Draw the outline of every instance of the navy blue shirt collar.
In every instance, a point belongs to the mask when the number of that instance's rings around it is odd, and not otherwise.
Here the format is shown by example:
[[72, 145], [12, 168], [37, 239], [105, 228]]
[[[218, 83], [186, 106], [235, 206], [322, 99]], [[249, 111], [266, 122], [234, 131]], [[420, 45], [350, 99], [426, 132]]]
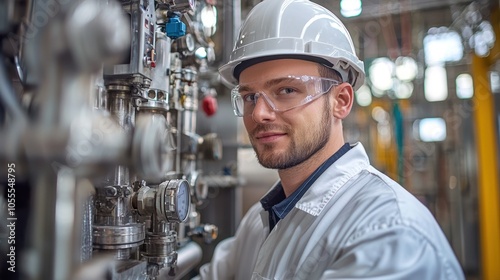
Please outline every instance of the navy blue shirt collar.
[[345, 143], [341, 148], [321, 165], [287, 198], [280, 182], [267, 194], [260, 201], [264, 209], [269, 212], [270, 230], [272, 230], [279, 220], [283, 219], [293, 208], [319, 176], [338, 159], [351, 149], [350, 143]]

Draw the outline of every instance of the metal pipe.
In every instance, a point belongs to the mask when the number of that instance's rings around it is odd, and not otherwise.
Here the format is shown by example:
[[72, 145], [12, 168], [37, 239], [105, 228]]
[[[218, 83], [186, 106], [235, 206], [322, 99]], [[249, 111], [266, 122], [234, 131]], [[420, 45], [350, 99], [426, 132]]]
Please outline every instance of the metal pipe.
[[[228, 46], [232, 46], [237, 35], [239, 28], [241, 24], [241, 0], [224, 0], [223, 5], [224, 9], [223, 10], [223, 44], [221, 45]], [[224, 61], [228, 61], [232, 52], [231, 48], [223, 48], [222, 59]]]
[[473, 54], [472, 59], [472, 72], [474, 79], [474, 95], [473, 99], [474, 103], [473, 118], [475, 122], [476, 150], [477, 150], [479, 201], [480, 235], [480, 239], [482, 251], [481, 261], [482, 269], [482, 275], [485, 280], [497, 279], [500, 274], [500, 266], [497, 265], [500, 258], [500, 242], [498, 236], [500, 236], [500, 221], [498, 218], [500, 214], [498, 162], [497, 141], [495, 123], [494, 99], [489, 85], [488, 78], [489, 64], [486, 59]]
[[180, 130], [182, 126], [182, 122], [181, 111], [177, 110], [176, 113], [176, 119], [177, 123], [176, 126], [178, 130], [176, 134], [176, 143], [177, 147], [176, 152], [175, 171], [176, 173], [180, 173], [182, 171], [181, 168], [181, 140], [182, 134]]
[[28, 275], [28, 279], [69, 279], [79, 261], [77, 249], [75, 245], [77, 242], [79, 229], [76, 228], [81, 224], [81, 220], [75, 220], [76, 207], [75, 203], [76, 183], [73, 173], [68, 169], [63, 169], [54, 174], [50, 167], [45, 167], [36, 176], [36, 183], [35, 208], [33, 209], [34, 225], [32, 250], [28, 255], [34, 264], [29, 270], [23, 271]]
[[133, 107], [131, 101], [131, 97], [130, 88], [127, 86], [115, 86], [113, 85], [108, 87], [108, 110], [111, 115], [124, 130], [128, 132], [132, 130], [135, 116]]
[[180, 279], [184, 276], [195, 267], [199, 264], [202, 258], [202, 250], [200, 246], [195, 242], [190, 242], [183, 246], [177, 251], [178, 255], [175, 277], [168, 274], [170, 270], [168, 269], [163, 269], [160, 271], [160, 275], [159, 279], [173, 279], [175, 280]]

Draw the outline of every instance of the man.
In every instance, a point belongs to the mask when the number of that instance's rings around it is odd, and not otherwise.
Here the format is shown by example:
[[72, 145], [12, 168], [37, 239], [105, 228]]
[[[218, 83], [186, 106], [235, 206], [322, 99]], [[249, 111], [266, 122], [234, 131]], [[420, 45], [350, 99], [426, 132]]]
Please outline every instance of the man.
[[356, 56], [350, 35], [337, 17], [323, 7], [306, 0], [266, 0], [254, 7], [243, 24], [230, 61], [219, 70], [225, 83], [234, 85], [232, 100], [235, 113], [242, 118], [259, 162], [265, 167], [278, 170], [280, 180], [244, 217], [235, 237], [223, 241], [218, 245], [211, 262], [200, 269], [201, 279], [426, 279], [465, 279], [462, 270], [447, 240], [430, 212], [412, 195], [395, 182], [372, 167], [361, 143], [351, 145], [343, 141], [342, 121], [350, 112], [354, 98], [353, 93], [364, 81], [363, 63]]

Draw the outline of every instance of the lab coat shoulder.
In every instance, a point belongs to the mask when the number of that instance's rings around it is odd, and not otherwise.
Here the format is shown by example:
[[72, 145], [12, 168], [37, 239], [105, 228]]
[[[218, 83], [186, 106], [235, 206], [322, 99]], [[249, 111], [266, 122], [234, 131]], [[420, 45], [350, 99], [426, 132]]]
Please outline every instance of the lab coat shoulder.
[[321, 175], [287, 216], [275, 226], [261, 247], [253, 274], [253, 279], [354, 279], [358, 278], [373, 279], [464, 279], [462, 270], [446, 238], [429, 210], [414, 196], [397, 183], [371, 166], [362, 147], [359, 145], [354, 147]]
[[[336, 223], [331, 223], [323, 238], [319, 238], [319, 242], [330, 248], [322, 252], [324, 267], [318, 262], [318, 267], [314, 268], [308, 278], [315, 279], [326, 279], [350, 277], [382, 277], [386, 279], [464, 279], [462, 270], [446, 238], [432, 215], [425, 206], [410, 193], [398, 184], [372, 167], [369, 166], [347, 184], [335, 199], [336, 201], [326, 207], [318, 225], [330, 222], [324, 217], [335, 217]], [[331, 245], [340, 243], [339, 247]], [[343, 209], [336, 208], [341, 204]], [[342, 227], [336, 226], [342, 223]], [[313, 271], [322, 271], [317, 273]]]
[[250, 209], [241, 224], [234, 238], [219, 245], [213, 258], [204, 275], [209, 275], [205, 279], [351, 279], [359, 278], [372, 279], [464, 279], [463, 272], [447, 240], [433, 216], [424, 205], [400, 185], [371, 166], [362, 145], [358, 144], [338, 160], [321, 175], [287, 215], [277, 223], [271, 232], [266, 225], [267, 217], [261, 216], [266, 214], [259, 202]]
[[263, 227], [262, 220], [260, 216], [263, 209], [260, 202], [253, 205], [247, 212], [242, 220], [234, 237], [227, 238], [219, 243], [216, 248], [210, 263], [203, 265], [200, 269], [200, 277], [204, 280], [219, 280], [234, 279], [241, 280], [250, 279], [257, 257], [261, 245], [264, 241], [268, 233], [268, 229]]

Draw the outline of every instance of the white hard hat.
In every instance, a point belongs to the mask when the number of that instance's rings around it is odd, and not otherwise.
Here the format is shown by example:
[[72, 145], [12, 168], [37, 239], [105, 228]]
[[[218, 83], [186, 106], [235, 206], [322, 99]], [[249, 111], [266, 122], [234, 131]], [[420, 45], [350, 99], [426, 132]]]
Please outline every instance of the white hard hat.
[[363, 62], [358, 59], [349, 33], [341, 21], [331, 12], [325, 8], [308, 0], [264, 0], [252, 9], [243, 23], [228, 63], [218, 68], [222, 81], [228, 85], [235, 86], [238, 82], [239, 74], [247, 67], [260, 62], [284, 58], [298, 58], [317, 62], [335, 70], [341, 74], [343, 81], [349, 82], [356, 91], [364, 82], [365, 76]]

